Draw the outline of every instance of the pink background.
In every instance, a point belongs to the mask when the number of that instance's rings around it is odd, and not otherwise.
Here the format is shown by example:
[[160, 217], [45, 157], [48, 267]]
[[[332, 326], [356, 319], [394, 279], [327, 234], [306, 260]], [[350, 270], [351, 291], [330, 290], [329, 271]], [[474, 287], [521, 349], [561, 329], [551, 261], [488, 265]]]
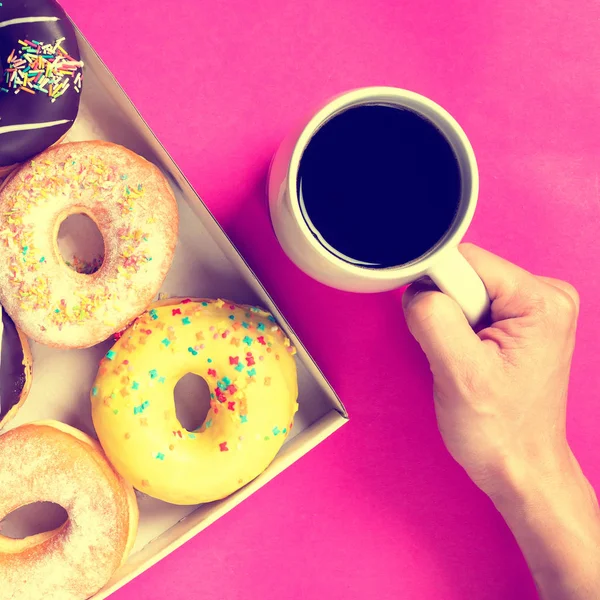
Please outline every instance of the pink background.
[[521, 555], [502, 519], [445, 452], [435, 425], [428, 366], [402, 320], [399, 292], [373, 296], [351, 295], [328, 289], [308, 279], [285, 258], [270, 230], [263, 191], [269, 160], [281, 138], [297, 119], [332, 94], [357, 85], [384, 84], [406, 87], [431, 96], [454, 114], [472, 140], [481, 168], [481, 203], [468, 238], [540, 274], [566, 278], [579, 288], [583, 302], [568, 414], [570, 440], [591, 481], [600, 489], [600, 449], [596, 446], [600, 416], [599, 314], [600, 158], [600, 45], [598, 41], [599, 6], [596, 0], [504, 0], [404, 0], [238, 0], [120, 1], [63, 0], [64, 4], [258, 274], [343, 399], [352, 417], [348, 425], [238, 508], [115, 595], [115, 599], [213, 598], [218, 599], [406, 598], [424, 600], [477, 600], [534, 599], [534, 588]]

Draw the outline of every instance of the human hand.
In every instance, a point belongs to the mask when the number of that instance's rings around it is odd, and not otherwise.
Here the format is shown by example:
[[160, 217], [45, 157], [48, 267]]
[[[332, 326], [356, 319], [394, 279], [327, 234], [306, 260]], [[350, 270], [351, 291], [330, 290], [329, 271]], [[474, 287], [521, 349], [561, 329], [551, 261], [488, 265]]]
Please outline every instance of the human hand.
[[536, 276], [476, 246], [464, 244], [459, 249], [482, 278], [491, 299], [491, 325], [476, 333], [472, 330], [458, 305], [449, 297], [420, 282], [413, 284], [404, 295], [403, 301], [408, 327], [429, 359], [434, 381], [434, 398], [438, 425], [446, 447], [475, 483], [495, 500], [506, 493], [506, 489], [534, 477], [546, 479], [571, 468], [574, 461], [566, 441], [565, 422], [568, 383], [579, 305], [578, 294], [572, 286], [562, 281]]
[[594, 491], [582, 472], [567, 443], [565, 428], [568, 382], [579, 308], [578, 294], [572, 286], [562, 281], [536, 276], [478, 247], [464, 244], [460, 250], [483, 280], [491, 299], [491, 325], [475, 334], [459, 307], [452, 299], [420, 282], [413, 284], [404, 295], [403, 302], [409, 328], [427, 355], [434, 378], [434, 398], [438, 425], [447, 448], [476, 484], [489, 495], [511, 529], [529, 565], [542, 600], [597, 600], [600, 587], [600, 511]]

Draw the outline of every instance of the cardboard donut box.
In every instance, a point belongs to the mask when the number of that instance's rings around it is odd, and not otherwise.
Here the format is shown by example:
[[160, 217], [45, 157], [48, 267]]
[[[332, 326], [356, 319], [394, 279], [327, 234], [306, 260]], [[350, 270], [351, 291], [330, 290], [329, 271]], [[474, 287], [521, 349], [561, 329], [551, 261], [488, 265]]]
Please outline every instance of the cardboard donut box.
[[[104, 599], [225, 514], [348, 421], [347, 413], [338, 397], [257, 278], [130, 101], [111, 73], [79, 31], [81, 57], [85, 64], [85, 77], [79, 115], [66, 141], [101, 139], [124, 145], [157, 165], [167, 178], [177, 198], [180, 217], [179, 239], [173, 264], [161, 290], [164, 295], [216, 298], [221, 297], [237, 302], [261, 306], [272, 312], [296, 347], [299, 384], [299, 408], [292, 433], [273, 462], [262, 475], [226, 499], [208, 504], [195, 506], [175, 506], [138, 494], [140, 521], [136, 543], [128, 560], [115, 574], [107, 586], [92, 597], [96, 600]], [[30, 395], [18, 414], [8, 425], [7, 429], [32, 421], [55, 418], [93, 435], [89, 392], [96, 373], [99, 360], [112, 344], [111, 340], [87, 350], [56, 350], [33, 343], [34, 373]], [[27, 536], [31, 528], [45, 523], [45, 516], [31, 511], [27, 514], [31, 520], [23, 530], [14, 530], [9, 533], [16, 537]]]

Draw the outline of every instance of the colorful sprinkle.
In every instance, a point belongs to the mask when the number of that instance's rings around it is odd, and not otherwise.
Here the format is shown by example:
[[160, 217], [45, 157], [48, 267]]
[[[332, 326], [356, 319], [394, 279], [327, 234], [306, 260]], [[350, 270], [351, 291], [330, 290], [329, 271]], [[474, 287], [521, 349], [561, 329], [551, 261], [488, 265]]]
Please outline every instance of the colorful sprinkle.
[[272, 429], [272, 432], [274, 436], [280, 435], [278, 434], [281, 433], [281, 432], [277, 426]]
[[165, 455], [162, 453], [158, 452], [154, 454], [154, 458], [155, 458], [159, 460], [164, 461]]
[[232, 365], [237, 365], [239, 361], [239, 357], [231, 357], [230, 355], [229, 360], [229, 364]]
[[149, 405], [149, 401], [146, 400], [140, 405], [136, 407], [134, 407], [134, 415], [140, 414], [143, 413], [148, 406]]
[[227, 442], [226, 441], [221, 443], [220, 442], [219, 447], [221, 452], [224, 452], [229, 450], [227, 446]]
[[92, 396], [97, 396], [98, 392], [98, 388], [94, 386], [92, 389]]
[[138, 390], [139, 388], [139, 383], [135, 381], [133, 381], [132, 385], [132, 389], [134, 390]]
[[243, 340], [242, 340], [247, 346], [251, 346], [253, 341], [249, 336], [245, 336]]
[[169, 346], [171, 342], [168, 338], [163, 338], [165, 339], [161, 340], [161, 343], [164, 344], [165, 347], [167, 347]]
[[236, 371], [241, 372], [244, 370], [244, 366], [243, 363], [238, 363], [234, 368]]
[[253, 367], [247, 371], [247, 374], [251, 377], [257, 376], [256, 375], [256, 369]]
[[149, 312], [150, 317], [154, 320], [157, 320], [158, 318], [158, 314], [156, 310], [155, 309], [151, 309]]
[[190, 318], [186, 316], [187, 317], [182, 318], [182, 321], [183, 325], [187, 325], [191, 324], [191, 322]]
[[13, 89], [15, 94], [23, 91], [32, 94], [40, 93], [46, 94], [52, 103], [65, 93], [72, 87], [76, 93], [80, 93], [82, 82], [82, 72], [83, 62], [76, 60], [67, 53], [61, 45], [65, 38], [61, 38], [52, 43], [45, 43], [35, 40], [19, 40], [20, 50], [13, 49], [7, 59], [7, 65], [4, 69], [4, 83], [6, 88]]
[[230, 401], [227, 403], [228, 409], [228, 410], [233, 411], [235, 410], [235, 401]]
[[188, 352], [189, 352], [194, 356], [198, 355], [198, 351], [191, 347], [188, 347]]
[[173, 316], [177, 315], [181, 315], [181, 310], [178, 308], [174, 309], [172, 309], [172, 314]]
[[208, 376], [215, 377], [216, 377], [216, 370], [214, 369], [208, 369], [207, 374], [208, 372]]
[[240, 421], [243, 425], [243, 423], [247, 423], [248, 420], [247, 415], [240, 415]]
[[150, 374], [151, 379], [156, 379], [154, 378], [158, 377], [158, 373], [156, 369], [153, 369], [149, 371], [149, 376]]
[[106, 354], [106, 358], [109, 360], [113, 360], [116, 356], [117, 353], [113, 350], [109, 350]]
[[206, 429], [210, 428], [212, 425], [212, 419], [210, 419], [206, 421], [205, 425]]
[[86, 274], [90, 274], [94, 273], [99, 270], [103, 263], [104, 257], [100, 255], [88, 261], [75, 256], [69, 261], [65, 261], [65, 264], [73, 270], [79, 273]]

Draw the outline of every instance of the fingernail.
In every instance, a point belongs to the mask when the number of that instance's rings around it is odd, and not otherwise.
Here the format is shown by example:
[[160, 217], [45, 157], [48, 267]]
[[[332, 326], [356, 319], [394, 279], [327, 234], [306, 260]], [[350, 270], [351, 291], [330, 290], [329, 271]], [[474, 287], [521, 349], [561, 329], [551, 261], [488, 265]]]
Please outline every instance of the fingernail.
[[404, 293], [402, 297], [402, 304], [404, 309], [407, 309], [418, 296], [424, 292], [433, 291], [440, 291], [429, 277], [425, 277], [418, 280], [409, 286]]

